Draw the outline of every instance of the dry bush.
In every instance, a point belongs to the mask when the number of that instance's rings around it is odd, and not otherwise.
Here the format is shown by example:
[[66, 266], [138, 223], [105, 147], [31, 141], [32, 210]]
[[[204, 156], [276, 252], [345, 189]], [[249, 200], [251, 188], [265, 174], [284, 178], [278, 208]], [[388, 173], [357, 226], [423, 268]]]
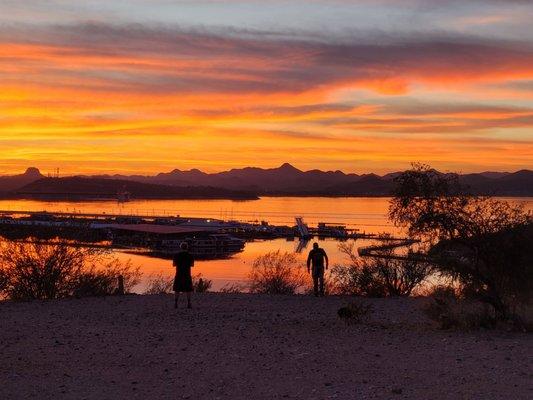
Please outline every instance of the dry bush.
[[0, 274], [3, 278], [4, 284], [1, 290], [2, 297], [14, 300], [55, 299], [76, 296], [103, 295], [113, 294], [116, 288], [118, 276], [123, 276], [126, 290], [137, 284], [140, 276], [139, 270], [132, 268], [129, 263], [123, 264], [116, 260], [111, 258], [109, 253], [99, 249], [77, 246], [70, 242], [59, 240], [43, 243], [35, 240], [31, 240], [23, 243], [19, 242], [4, 241], [0, 245]]
[[221, 293], [234, 294], [238, 293], [242, 293], [246, 291], [246, 285], [241, 283], [228, 283], [222, 287], [219, 291]]
[[372, 310], [372, 305], [360, 300], [354, 300], [347, 305], [338, 309], [337, 313], [338, 317], [348, 325], [358, 324], [364, 321], [371, 314]]
[[172, 292], [173, 282], [172, 278], [162, 274], [152, 274], [148, 280], [147, 287], [143, 293], [143, 294], [148, 295], [163, 294], [167, 294]]
[[509, 330], [514, 330], [528, 332], [533, 331], [533, 305], [521, 303], [517, 306], [512, 308], [512, 318], [502, 321], [498, 316], [494, 308], [489, 304], [480, 300], [475, 293], [473, 293], [461, 286], [440, 285], [433, 288], [426, 294], [431, 301], [424, 307], [424, 311], [429, 318], [438, 323], [440, 329], [457, 329], [466, 330], [487, 329], [500, 327]]
[[494, 310], [490, 308], [487, 304], [477, 301], [458, 297], [454, 288], [448, 287], [438, 287], [431, 298], [431, 302], [423, 310], [429, 318], [438, 323], [440, 329], [468, 329], [491, 328], [496, 325], [496, 316]]
[[[155, 274], [150, 276], [148, 282], [147, 287], [143, 294], [149, 295], [158, 294], [165, 294], [172, 293], [173, 289], [173, 278], [165, 275], [159, 274]], [[207, 292], [211, 289], [212, 285], [212, 281], [204, 278], [200, 273], [193, 276], [192, 275], [193, 287], [194, 292], [201, 293]]]
[[409, 296], [417, 288], [431, 275], [433, 268], [429, 263], [419, 260], [409, 253], [404, 260], [386, 258], [392, 255], [392, 251], [381, 252], [383, 257], [358, 257], [353, 243], [341, 243], [338, 248], [346, 257], [348, 261], [346, 265], [337, 265], [332, 268], [331, 279], [334, 292], [338, 294], [371, 297], [402, 296]]
[[212, 286], [212, 281], [208, 279], [203, 278], [202, 274], [200, 273], [198, 274], [197, 274], [192, 277], [193, 283], [193, 288], [194, 292], [201, 293], [209, 292]]
[[249, 291], [253, 293], [278, 294], [296, 294], [306, 286], [306, 277], [303, 266], [294, 254], [288, 253], [282, 253], [279, 251], [268, 253], [256, 259], [253, 264], [248, 277], [249, 285]]
[[122, 276], [124, 287], [124, 292], [127, 293], [131, 292], [135, 286], [139, 284], [142, 274], [139, 267], [134, 267], [130, 261], [122, 262], [117, 259], [107, 256], [103, 257], [99, 257], [83, 270], [75, 294], [78, 296], [89, 296], [114, 294], [116, 291], [118, 278]]

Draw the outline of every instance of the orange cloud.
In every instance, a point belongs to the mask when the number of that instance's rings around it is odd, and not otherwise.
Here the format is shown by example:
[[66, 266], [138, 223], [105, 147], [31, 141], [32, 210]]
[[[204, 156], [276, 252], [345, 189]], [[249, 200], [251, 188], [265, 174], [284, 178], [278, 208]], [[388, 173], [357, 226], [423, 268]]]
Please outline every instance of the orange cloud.
[[[289, 159], [303, 166], [364, 171], [391, 170], [414, 160], [440, 164], [453, 159], [462, 161], [466, 170], [493, 167], [504, 169], [531, 166], [531, 136], [523, 132], [533, 127], [532, 104], [514, 93], [520, 89], [505, 86], [509, 81], [533, 81], [533, 49], [518, 44], [468, 38], [399, 39], [391, 43], [360, 44], [358, 40], [342, 43], [309, 40], [263, 39], [251, 36], [218, 34], [91, 25], [80, 27], [64, 27], [14, 35], [18, 39], [9, 41], [9, 33], [0, 31], [0, 151], [4, 172], [12, 172], [33, 163], [44, 168], [58, 166], [73, 172], [109, 171], [150, 172], [186, 166], [217, 169], [248, 164], [270, 166]], [[421, 101], [417, 98], [437, 91], [445, 97]], [[474, 140], [464, 141], [464, 135], [473, 135]], [[351, 94], [338, 98], [343, 91]]]

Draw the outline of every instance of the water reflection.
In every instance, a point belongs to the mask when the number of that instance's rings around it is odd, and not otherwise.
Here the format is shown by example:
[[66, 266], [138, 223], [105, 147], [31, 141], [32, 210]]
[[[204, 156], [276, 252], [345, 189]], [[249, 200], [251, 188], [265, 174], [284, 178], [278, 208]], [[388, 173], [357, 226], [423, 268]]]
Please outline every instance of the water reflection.
[[[310, 248], [309, 242], [303, 245], [299, 240], [274, 239], [270, 240], [248, 242], [243, 252], [226, 259], [206, 260], [198, 260], [195, 264], [194, 273], [200, 273], [205, 277], [213, 281], [213, 290], [218, 290], [228, 284], [243, 282], [249, 273], [250, 267], [256, 258], [272, 251], [291, 252], [296, 252], [303, 266], [307, 257], [307, 253]], [[171, 278], [174, 273], [171, 260], [149, 257], [144, 255], [121, 252], [116, 254], [122, 260], [130, 259], [133, 264], [140, 266], [145, 276], [143, 281], [137, 290], [142, 292], [145, 288], [150, 275], [163, 275]], [[338, 249], [339, 241], [331, 239], [320, 240], [320, 246], [324, 248], [329, 255], [331, 265], [345, 261], [344, 256]], [[357, 246], [369, 245], [373, 240], [360, 240], [356, 242]], [[355, 240], [347, 240], [349, 244]]]
[[[46, 202], [30, 200], [18, 200], [14, 201], [0, 200], [0, 210], [57, 211], [72, 212], [119, 214], [129, 215], [136, 214], [170, 216], [206, 217], [210, 218], [233, 219], [250, 222], [264, 220], [276, 225], [294, 225], [294, 216], [303, 216], [308, 224], [316, 225], [320, 222], [344, 224], [349, 228], [357, 228], [361, 232], [374, 233], [385, 232], [397, 235], [402, 232], [387, 221], [388, 198], [309, 198], [265, 197], [255, 201], [203, 200], [197, 201], [177, 200], [134, 201], [120, 204], [111, 201], [95, 202]], [[229, 283], [239, 282], [245, 279], [254, 259], [270, 251], [295, 252], [304, 263], [310, 244], [298, 240], [276, 239], [266, 241], [258, 240], [246, 243], [244, 251], [228, 258], [212, 260], [199, 260], [194, 267], [196, 272], [213, 281], [213, 289], [217, 290]], [[124, 261], [130, 259], [133, 264], [140, 266], [145, 278], [136, 291], [143, 292], [149, 275], [162, 274], [172, 277], [174, 270], [170, 260], [123, 252], [116, 252], [117, 256]], [[330, 255], [331, 265], [343, 262], [344, 257], [338, 250], [338, 241], [330, 239], [320, 240], [321, 245]], [[512, 198], [508, 201], [525, 204], [526, 210], [533, 210], [533, 198]], [[360, 247], [372, 244], [372, 240], [358, 239], [355, 247]]]

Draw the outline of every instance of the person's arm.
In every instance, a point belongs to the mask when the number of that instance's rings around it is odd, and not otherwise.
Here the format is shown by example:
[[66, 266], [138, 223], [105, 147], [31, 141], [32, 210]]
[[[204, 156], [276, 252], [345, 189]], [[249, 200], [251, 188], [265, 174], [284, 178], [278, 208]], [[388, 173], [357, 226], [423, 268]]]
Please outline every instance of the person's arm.
[[310, 251], [307, 259], [307, 270], [309, 274], [310, 271], [311, 257], [311, 253]]
[[329, 266], [329, 260], [326, 252], [324, 251], [323, 251], [325, 259], [326, 264], [325, 262], [326, 270], [327, 270]]

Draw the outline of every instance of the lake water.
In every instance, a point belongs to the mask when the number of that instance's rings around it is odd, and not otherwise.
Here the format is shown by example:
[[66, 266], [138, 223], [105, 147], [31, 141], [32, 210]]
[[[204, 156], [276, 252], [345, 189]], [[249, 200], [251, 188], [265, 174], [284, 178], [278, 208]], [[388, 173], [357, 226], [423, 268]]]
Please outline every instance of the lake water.
[[[119, 204], [113, 201], [83, 202], [48, 202], [28, 200], [0, 200], [0, 210], [55, 211], [90, 213], [160, 215], [176, 215], [192, 217], [202, 217], [250, 221], [264, 220], [277, 225], [294, 225], [294, 216], [302, 216], [307, 223], [312, 226], [322, 222], [346, 224], [348, 228], [358, 228], [361, 232], [374, 233], [388, 232], [398, 235], [402, 232], [387, 221], [388, 198], [366, 198], [264, 197], [254, 201], [208, 200], [162, 200], [134, 201]], [[217, 290], [227, 284], [242, 282], [246, 277], [254, 259], [271, 251], [296, 252], [300, 244], [298, 240], [290, 241], [283, 239], [248, 242], [243, 252], [239, 253], [228, 259], [197, 261], [194, 270], [213, 282], [213, 289]], [[123, 260], [129, 260], [143, 272], [144, 278], [137, 291], [143, 292], [147, 280], [152, 275], [172, 276], [174, 271], [170, 261], [140, 255], [117, 252], [117, 256]], [[331, 265], [345, 260], [338, 249], [339, 242], [334, 240], [322, 240], [320, 245], [329, 253]], [[527, 210], [533, 211], [533, 198], [508, 198], [510, 202], [524, 204]], [[304, 262], [312, 243], [308, 243], [297, 256]], [[358, 240], [355, 247], [368, 245], [370, 241]]]

